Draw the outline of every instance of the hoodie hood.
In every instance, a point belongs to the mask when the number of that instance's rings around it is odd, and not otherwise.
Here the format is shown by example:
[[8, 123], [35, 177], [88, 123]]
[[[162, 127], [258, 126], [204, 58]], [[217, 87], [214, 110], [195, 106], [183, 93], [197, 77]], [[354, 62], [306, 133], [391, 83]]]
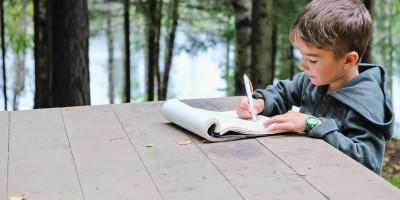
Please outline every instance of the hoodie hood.
[[385, 138], [386, 140], [390, 139], [393, 133], [394, 116], [393, 109], [392, 98], [386, 89], [386, 73], [383, 67], [370, 64], [359, 64], [359, 70], [360, 74], [347, 83], [342, 89], [330, 93], [328, 94], [337, 99], [358, 112], [372, 123], [379, 127], [379, 129], [384, 130]]

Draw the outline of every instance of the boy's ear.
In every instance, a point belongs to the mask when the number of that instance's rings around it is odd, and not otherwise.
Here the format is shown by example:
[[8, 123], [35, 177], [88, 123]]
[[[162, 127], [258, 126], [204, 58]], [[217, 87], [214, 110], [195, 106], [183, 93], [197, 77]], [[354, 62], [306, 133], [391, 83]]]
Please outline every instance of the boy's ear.
[[353, 51], [348, 53], [345, 56], [345, 61], [344, 65], [345, 64], [344, 68], [347, 69], [351, 68], [352, 66], [356, 65], [359, 58], [359, 56], [357, 52]]

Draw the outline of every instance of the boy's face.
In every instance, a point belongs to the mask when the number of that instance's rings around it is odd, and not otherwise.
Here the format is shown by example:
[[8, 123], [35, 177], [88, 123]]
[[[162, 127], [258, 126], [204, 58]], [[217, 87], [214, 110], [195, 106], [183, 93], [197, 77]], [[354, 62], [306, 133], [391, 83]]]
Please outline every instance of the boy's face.
[[305, 42], [299, 39], [296, 40], [297, 47], [302, 55], [302, 59], [299, 68], [305, 72], [309, 77], [311, 81], [314, 85], [319, 86], [326, 85], [334, 83], [340, 83], [337, 85], [343, 85], [342, 82], [348, 82], [345, 79], [345, 73], [346, 71], [344, 67], [345, 58], [335, 59], [333, 52], [328, 50], [316, 48], [309, 46], [307, 46]]

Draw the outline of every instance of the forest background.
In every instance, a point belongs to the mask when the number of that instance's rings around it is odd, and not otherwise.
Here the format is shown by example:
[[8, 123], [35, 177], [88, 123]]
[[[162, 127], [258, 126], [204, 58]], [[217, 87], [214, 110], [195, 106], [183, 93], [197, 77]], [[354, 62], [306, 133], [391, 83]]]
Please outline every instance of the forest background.
[[[278, 79], [290, 79], [301, 70], [297, 68], [301, 55], [290, 43], [288, 32], [297, 13], [307, 4], [309, 0], [135, 0], [83, 0], [79, 1], [61, 0], [1, 0], [1, 28], [2, 76], [0, 106], [2, 110], [11, 110], [149, 101], [177, 98], [206, 98], [239, 95], [244, 95], [242, 75], [249, 74], [255, 88], [264, 88]], [[376, 63], [385, 67], [388, 73], [388, 88], [393, 95], [396, 114], [400, 112], [398, 99], [400, 63], [399, 48], [400, 36], [400, 13], [400, 0], [363, 0], [374, 20], [374, 31], [367, 51], [361, 62]], [[398, 140], [391, 140], [387, 146], [383, 176], [395, 185], [400, 187], [400, 144]], [[396, 138], [400, 137], [400, 122], [396, 120], [395, 132]]]

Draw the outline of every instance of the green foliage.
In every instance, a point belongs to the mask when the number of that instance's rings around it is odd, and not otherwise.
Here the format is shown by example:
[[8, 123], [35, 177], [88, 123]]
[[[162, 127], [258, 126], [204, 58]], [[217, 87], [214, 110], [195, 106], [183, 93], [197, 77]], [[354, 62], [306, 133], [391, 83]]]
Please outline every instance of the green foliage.
[[399, 58], [400, 50], [397, 48], [400, 44], [400, 38], [397, 36], [400, 35], [400, 24], [399, 20], [400, 14], [400, 2], [396, 0], [375, 0], [375, 7], [373, 19], [373, 43], [372, 47], [373, 57], [373, 63], [381, 65], [385, 67], [388, 73], [389, 82], [387, 87], [392, 88], [391, 79], [392, 75], [398, 76], [400, 73], [399, 62], [400, 64], [400, 56]]
[[394, 176], [390, 178], [391, 177], [384, 177], [385, 179], [396, 187], [400, 189], [400, 174], [398, 174]]
[[297, 59], [302, 59], [294, 56], [293, 58], [293, 50], [292, 45], [289, 38], [289, 31], [292, 24], [297, 14], [304, 6], [310, 2], [309, 0], [282, 0], [280, 1], [274, 1], [274, 20], [274, 24], [277, 29], [277, 45], [276, 64], [275, 75], [278, 80], [286, 79], [290, 79], [290, 70], [294, 65], [295, 74], [301, 71], [298, 67]]
[[[32, 19], [33, 17], [33, 4], [31, 1], [21, 0], [15, 0], [11, 1], [4, 1], [4, 14], [5, 32], [5, 36], [6, 44], [11, 48], [13, 53], [17, 55], [25, 54], [27, 50], [33, 48], [33, 23]], [[26, 13], [25, 20], [26, 18], [25, 25], [23, 19]], [[24, 8], [27, 12], [22, 12]], [[26, 29], [26, 31], [22, 31], [21, 29]]]
[[198, 51], [204, 51], [208, 48], [213, 47], [219, 43], [224, 43], [227, 41], [231, 41], [234, 35], [233, 24], [233, 9], [229, 0], [221, 0], [217, 1], [211, 0], [188, 0], [180, 4], [179, 12], [180, 18], [179, 27], [178, 31], [183, 32], [187, 40], [185, 43], [177, 47], [178, 52], [183, 50], [194, 55], [196, 55]]

